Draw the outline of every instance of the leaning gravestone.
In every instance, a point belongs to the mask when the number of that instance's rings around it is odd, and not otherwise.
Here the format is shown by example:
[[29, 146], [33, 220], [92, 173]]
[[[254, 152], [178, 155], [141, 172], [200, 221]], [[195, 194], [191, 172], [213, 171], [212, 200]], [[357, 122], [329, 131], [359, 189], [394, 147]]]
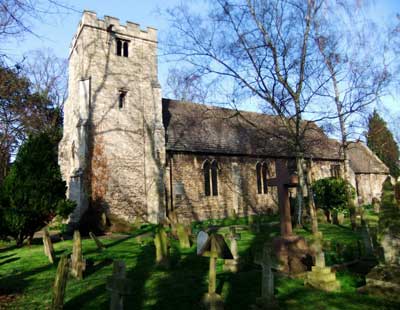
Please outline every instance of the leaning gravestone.
[[226, 259], [224, 263], [223, 269], [226, 271], [237, 272], [239, 268], [239, 259], [238, 246], [237, 241], [240, 240], [241, 236], [238, 232], [237, 234], [236, 231], [235, 227], [230, 227], [230, 230], [228, 234], [226, 234], [227, 239], [230, 240], [230, 248], [233, 258], [234, 259]]
[[156, 248], [156, 264], [161, 266], [168, 267], [169, 267], [169, 243], [167, 234], [162, 226], [160, 225], [157, 229], [155, 233], [154, 239], [154, 243]]
[[105, 249], [105, 245], [103, 244], [102, 243], [97, 237], [94, 233], [90, 232], [89, 231], [89, 236], [90, 236], [92, 240], [94, 240], [95, 243], [98, 249], [98, 250], [103, 251], [101, 250]]
[[53, 245], [48, 231], [45, 227], [45, 229], [43, 229], [43, 238], [44, 252], [45, 254], [48, 258], [50, 263], [53, 264], [55, 260], [55, 255]]
[[176, 233], [178, 237], [180, 246], [181, 248], [186, 249], [191, 247], [189, 235], [189, 227], [188, 227], [183, 224], [179, 223], [175, 225]]
[[114, 261], [113, 272], [112, 276], [107, 278], [107, 290], [111, 293], [110, 304], [110, 310], [124, 310], [125, 300], [126, 296], [132, 295], [132, 281], [126, 278], [126, 267], [124, 261]]
[[68, 256], [63, 255], [60, 259], [57, 269], [55, 280], [53, 286], [53, 291], [52, 304], [50, 309], [53, 310], [62, 310], [64, 301], [65, 293], [68, 277], [68, 269], [69, 261], [67, 257]]
[[[230, 251], [222, 235], [212, 233], [204, 243], [204, 239], [200, 239], [200, 245], [198, 242], [198, 255], [203, 256], [210, 257], [209, 272], [209, 278], [208, 293], [204, 297], [203, 301], [206, 307], [211, 310], [219, 310], [223, 309], [223, 301], [221, 296], [216, 293], [216, 263], [218, 258], [227, 259], [233, 259], [232, 253]], [[204, 238], [204, 233], [200, 238]]]
[[73, 249], [71, 257], [71, 275], [76, 278], [78, 279], [82, 279], [83, 277], [83, 273], [86, 267], [86, 263], [84, 259], [83, 260], [82, 245], [81, 236], [79, 231], [75, 229], [73, 237]]

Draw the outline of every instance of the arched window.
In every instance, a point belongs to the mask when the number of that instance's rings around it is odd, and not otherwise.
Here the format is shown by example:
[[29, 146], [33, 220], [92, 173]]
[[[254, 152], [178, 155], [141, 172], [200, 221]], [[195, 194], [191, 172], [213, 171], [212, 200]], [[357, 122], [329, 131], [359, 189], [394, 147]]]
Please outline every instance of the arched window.
[[210, 174], [211, 166], [209, 161], [207, 159], [203, 164], [204, 182], [204, 191], [206, 196], [210, 196], [211, 192], [210, 186], [211, 186], [210, 178]]
[[262, 194], [262, 185], [261, 168], [261, 163], [257, 163], [256, 165], [256, 169], [257, 185], [257, 190], [258, 194]]
[[123, 44], [123, 55], [124, 57], [128, 57], [128, 43], [126, 40]]
[[262, 172], [263, 188], [263, 193], [266, 194], [267, 194], [268, 190], [267, 182], [267, 178], [268, 172], [267, 174], [268, 169], [267, 164], [264, 162], [262, 165]]
[[257, 186], [257, 190], [258, 194], [267, 194], [268, 192], [267, 175], [268, 177], [268, 167], [266, 163], [264, 162], [260, 163], [259, 161], [256, 165], [256, 170]]
[[214, 160], [213, 159], [211, 166], [212, 191], [213, 196], [217, 196], [218, 194], [218, 165], [216, 161]]
[[122, 56], [122, 41], [119, 39], [117, 39], [116, 42], [116, 55], [118, 56]]
[[213, 160], [210, 164], [210, 160], [206, 160], [203, 164], [204, 186], [204, 190], [205, 196], [217, 196], [218, 194], [218, 165], [217, 161]]

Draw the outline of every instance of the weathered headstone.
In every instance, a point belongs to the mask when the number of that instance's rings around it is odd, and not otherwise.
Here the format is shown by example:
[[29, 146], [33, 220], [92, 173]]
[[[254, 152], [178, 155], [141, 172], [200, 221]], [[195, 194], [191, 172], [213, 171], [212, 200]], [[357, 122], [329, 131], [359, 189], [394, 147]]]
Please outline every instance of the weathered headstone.
[[230, 251], [222, 235], [212, 233], [206, 241], [200, 248], [200, 253], [198, 250], [198, 255], [210, 257], [209, 272], [209, 279], [208, 292], [205, 296], [203, 301], [207, 308], [213, 310], [218, 310], [223, 309], [223, 301], [221, 296], [216, 293], [216, 263], [218, 258], [229, 259], [233, 259], [232, 253]]
[[64, 255], [60, 258], [57, 269], [55, 280], [53, 286], [53, 292], [51, 310], [62, 310], [64, 301], [65, 293], [68, 278], [69, 264], [68, 256]]
[[162, 226], [159, 226], [156, 231], [155, 234], [154, 238], [154, 242], [156, 249], [156, 263], [161, 266], [168, 267], [169, 267], [169, 243], [167, 234]]
[[55, 255], [53, 245], [48, 231], [45, 227], [45, 229], [43, 229], [43, 238], [44, 252], [45, 254], [48, 258], [50, 263], [53, 264], [55, 260]]
[[107, 278], [107, 289], [110, 293], [111, 296], [110, 301], [110, 310], [124, 310], [124, 302], [127, 295], [132, 295], [132, 281], [126, 278], [126, 267], [123, 261], [117, 260], [119, 261], [114, 261], [113, 272], [112, 276]]
[[318, 238], [314, 240], [314, 241], [311, 247], [313, 248], [315, 255], [315, 266], [312, 266], [312, 271], [307, 272], [304, 282], [305, 286], [310, 286], [315, 288], [330, 292], [340, 290], [340, 282], [336, 280], [336, 274], [332, 271], [330, 267], [326, 267], [324, 253], [322, 247], [322, 239]]
[[74, 232], [73, 239], [73, 249], [71, 257], [71, 275], [76, 278], [78, 279], [82, 279], [83, 277], [83, 273], [86, 268], [86, 263], [84, 259], [83, 260], [82, 245], [81, 236], [79, 230], [75, 230]]
[[226, 236], [229, 241], [230, 239], [230, 248], [233, 258], [234, 259], [226, 259], [224, 263], [223, 269], [227, 271], [236, 272], [238, 271], [239, 267], [239, 259], [238, 246], [237, 241], [240, 240], [240, 234], [236, 233], [236, 231], [235, 227], [230, 227], [230, 231]]
[[273, 262], [271, 254], [271, 246], [267, 243], [265, 243], [262, 252], [257, 254], [254, 260], [254, 263], [261, 266], [262, 270], [261, 287], [261, 296], [257, 298], [256, 305], [252, 308], [261, 309], [273, 309], [277, 308], [277, 304], [274, 298], [274, 276], [272, 268], [273, 268]]
[[363, 257], [368, 259], [372, 259], [375, 257], [374, 250], [373, 241], [372, 241], [369, 229], [368, 224], [367, 222], [363, 222], [363, 224], [361, 228], [361, 234], [364, 246], [364, 253]]
[[184, 224], [179, 223], [175, 225], [176, 233], [178, 237], [179, 241], [180, 247], [185, 249], [191, 247], [190, 240], [189, 235], [190, 237], [190, 228], [184, 225]]
[[197, 255], [201, 255], [203, 246], [205, 245], [209, 237], [209, 236], [206, 232], [202, 231], [200, 231], [197, 236]]
[[95, 243], [98, 249], [98, 250], [102, 251], [101, 250], [105, 249], [105, 245], [100, 241], [94, 233], [90, 232], [89, 231], [89, 235], [91, 238]]

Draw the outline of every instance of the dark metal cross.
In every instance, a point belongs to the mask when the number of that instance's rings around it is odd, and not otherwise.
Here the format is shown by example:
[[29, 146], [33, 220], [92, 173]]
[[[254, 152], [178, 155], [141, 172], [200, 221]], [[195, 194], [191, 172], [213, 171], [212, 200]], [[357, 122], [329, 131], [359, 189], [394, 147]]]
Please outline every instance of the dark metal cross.
[[280, 222], [281, 236], [283, 237], [292, 236], [292, 229], [291, 216], [289, 194], [288, 188], [292, 187], [296, 187], [298, 180], [296, 175], [290, 175], [288, 169], [287, 164], [287, 160], [278, 159], [275, 161], [276, 171], [276, 177], [274, 178], [267, 179], [268, 186], [276, 186], [278, 191], [278, 196], [280, 216]]

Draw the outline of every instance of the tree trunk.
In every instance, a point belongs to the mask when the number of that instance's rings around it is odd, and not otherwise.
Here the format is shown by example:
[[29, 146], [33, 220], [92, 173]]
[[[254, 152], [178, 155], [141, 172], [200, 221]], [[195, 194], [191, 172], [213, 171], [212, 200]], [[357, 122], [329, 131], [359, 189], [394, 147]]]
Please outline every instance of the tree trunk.
[[328, 223], [332, 223], [331, 219], [331, 215], [329, 210], [325, 209], [324, 208], [324, 213], [326, 217]]
[[312, 233], [315, 236], [319, 234], [318, 225], [318, 221], [316, 209], [314, 199], [312, 187], [313, 178], [312, 177], [312, 160], [310, 160], [306, 174], [306, 182], [308, 193], [308, 199], [309, 211], [311, 219], [311, 223]]
[[339, 225], [338, 215], [338, 211], [337, 210], [333, 210], [332, 213], [332, 220], [333, 224], [338, 225]]
[[296, 168], [298, 176], [297, 195], [297, 208], [295, 216], [295, 224], [298, 226], [302, 226], [302, 216], [304, 200], [303, 185], [304, 187], [304, 174], [303, 165], [304, 159], [302, 155], [301, 155], [296, 158]]

